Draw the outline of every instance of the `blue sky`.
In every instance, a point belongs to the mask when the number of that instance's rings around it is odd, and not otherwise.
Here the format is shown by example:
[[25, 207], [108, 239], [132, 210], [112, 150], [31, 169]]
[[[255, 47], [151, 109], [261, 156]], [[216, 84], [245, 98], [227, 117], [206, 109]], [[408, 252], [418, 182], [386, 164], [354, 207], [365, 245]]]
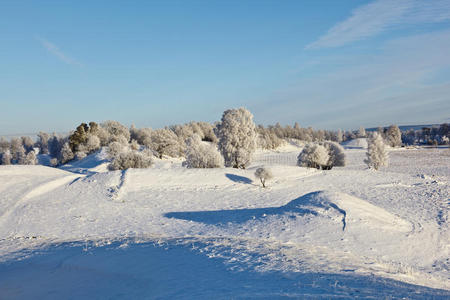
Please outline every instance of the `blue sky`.
[[193, 120], [213, 122], [219, 120], [224, 109], [244, 106], [254, 113], [256, 123], [264, 124], [300, 122], [300, 126], [333, 129], [346, 129], [384, 125], [450, 122], [450, 0], [308, 1], [47, 1], [2, 0], [0, 6], [0, 134], [30, 133], [40, 131], [67, 131], [86, 121], [116, 120], [128, 125], [155, 128]]

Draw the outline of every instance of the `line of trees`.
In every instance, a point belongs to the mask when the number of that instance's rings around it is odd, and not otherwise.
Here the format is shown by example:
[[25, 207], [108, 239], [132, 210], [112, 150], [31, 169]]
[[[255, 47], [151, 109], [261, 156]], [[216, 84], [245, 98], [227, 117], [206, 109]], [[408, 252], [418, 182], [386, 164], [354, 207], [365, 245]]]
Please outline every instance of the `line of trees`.
[[450, 145], [450, 132], [448, 123], [444, 123], [437, 127], [424, 127], [420, 129], [416, 130], [412, 129], [402, 132], [402, 137], [401, 135], [402, 142], [406, 145]]
[[[238, 168], [245, 168], [250, 164], [253, 153], [257, 147], [264, 149], [275, 149], [290, 139], [302, 140], [308, 144], [298, 156], [298, 165], [323, 169], [330, 169], [334, 166], [345, 166], [345, 156], [340, 143], [348, 139], [367, 137], [372, 137], [374, 133], [369, 133], [362, 127], [355, 131], [340, 131], [314, 130], [310, 128], [303, 128], [297, 123], [283, 127], [279, 123], [265, 127], [254, 123], [252, 114], [244, 108], [225, 110], [220, 121], [213, 124], [202, 122], [192, 122], [180, 125], [174, 125], [159, 129], [127, 127], [116, 121], [108, 121], [98, 124], [94, 122], [80, 124], [73, 132], [65, 136], [40, 132], [35, 143], [30, 137], [15, 138], [9, 141], [0, 137], [0, 163], [4, 165], [11, 164], [37, 164], [44, 155], [52, 166], [58, 166], [74, 160], [80, 160], [106, 146], [111, 163], [110, 170], [151, 166], [154, 157], [161, 159], [165, 157], [186, 157], [184, 165], [190, 168], [211, 168], [223, 166]], [[395, 147], [412, 142], [429, 141], [432, 137], [440, 143], [448, 143], [449, 131], [448, 124], [442, 124], [439, 128], [423, 129], [419, 131], [410, 131], [402, 133], [397, 125], [378, 129], [377, 135], [385, 144]]]

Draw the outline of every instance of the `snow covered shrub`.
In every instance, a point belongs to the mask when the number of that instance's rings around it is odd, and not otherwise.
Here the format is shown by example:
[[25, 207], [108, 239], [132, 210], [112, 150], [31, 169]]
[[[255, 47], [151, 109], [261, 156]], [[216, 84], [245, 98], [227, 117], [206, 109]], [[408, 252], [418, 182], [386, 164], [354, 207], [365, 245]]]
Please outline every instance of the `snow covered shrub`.
[[401, 136], [401, 132], [398, 126], [396, 125], [392, 125], [387, 129], [386, 136], [387, 137], [385, 137], [388, 144], [389, 145], [392, 147], [400, 147], [402, 144]]
[[302, 151], [298, 156], [297, 165], [303, 167], [315, 168], [319, 169], [323, 168], [327, 166], [330, 158], [328, 151], [324, 146], [317, 144], [306, 144]]
[[268, 169], [264, 167], [259, 167], [261, 168], [256, 169], [255, 174], [254, 174], [256, 178], [259, 178], [264, 188], [266, 187], [265, 184], [266, 180], [269, 180], [273, 178], [272, 172]]
[[223, 166], [224, 162], [223, 158], [216, 148], [215, 144], [209, 144], [206, 142], [202, 142], [202, 141], [199, 135], [195, 134], [195, 135], [188, 139], [187, 144], [186, 156], [186, 160], [183, 164], [188, 168], [218, 168]]
[[368, 150], [366, 154], [368, 156], [364, 163], [367, 163], [368, 167], [377, 170], [382, 166], [388, 166], [388, 154], [385, 148], [385, 145], [382, 137], [378, 133], [374, 133], [372, 137], [368, 141]]
[[126, 150], [126, 147], [122, 144], [118, 142], [111, 142], [108, 146], [107, 153], [110, 159], [112, 159], [118, 156], [118, 155]]
[[151, 154], [147, 152], [141, 152], [130, 150], [132, 151], [123, 152], [119, 153], [119, 155], [114, 158], [108, 167], [110, 171], [111, 170], [125, 170], [131, 168], [147, 168], [151, 166], [153, 162]]
[[181, 147], [177, 137], [174, 132], [168, 129], [159, 129], [152, 132], [151, 136], [144, 141], [144, 145], [145, 145], [156, 153], [161, 160], [164, 154], [171, 157], [178, 157], [182, 155], [181, 151]]
[[218, 147], [224, 158], [226, 167], [243, 168], [250, 164], [252, 155], [256, 148], [256, 134], [255, 125], [253, 121], [253, 116], [249, 111], [244, 108], [240, 108], [238, 109], [234, 109], [226, 110], [223, 114], [220, 125], [218, 127], [218, 139], [219, 137]]
[[329, 160], [327, 164], [327, 165], [330, 169], [333, 167], [341, 167], [345, 166], [346, 163], [345, 158], [344, 148], [339, 144], [335, 142], [330, 141], [326, 141], [322, 143], [328, 151], [329, 156]]

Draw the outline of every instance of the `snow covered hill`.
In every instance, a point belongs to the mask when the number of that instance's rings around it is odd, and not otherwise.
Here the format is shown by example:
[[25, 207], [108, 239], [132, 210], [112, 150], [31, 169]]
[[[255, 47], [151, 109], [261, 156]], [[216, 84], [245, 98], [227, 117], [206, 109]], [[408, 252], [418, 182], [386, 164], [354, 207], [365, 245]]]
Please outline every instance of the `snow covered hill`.
[[[297, 167], [290, 162], [300, 152], [298, 147], [289, 145], [276, 151], [257, 152], [253, 165], [247, 170], [230, 169], [186, 169], [181, 166], [181, 160], [157, 160], [153, 168], [106, 172], [106, 159], [99, 153], [74, 164], [58, 169], [41, 166], [0, 166], [0, 291], [9, 298], [24, 297], [38, 291], [44, 297], [48, 296], [38, 283], [53, 280], [68, 288], [58, 290], [61, 296], [71, 288], [89, 286], [89, 280], [79, 280], [69, 287], [68, 278], [98, 278], [98, 271], [119, 283], [120, 273], [124, 276], [123, 284], [115, 287], [104, 279], [100, 285], [117, 297], [121, 286], [128, 282], [135, 288], [134, 296], [153, 295], [163, 297], [189, 295], [205, 298], [220, 293], [220, 285], [212, 284], [212, 293], [194, 294], [200, 292], [188, 278], [198, 278], [200, 287], [215, 278], [221, 282], [225, 296], [295, 296], [313, 294], [352, 296], [374, 295], [378, 286], [381, 290], [378, 295], [410, 295], [418, 292], [425, 297], [449, 297], [450, 255], [450, 233], [448, 224], [450, 159], [447, 149], [400, 150], [391, 152], [391, 166], [378, 172], [367, 169], [363, 162], [365, 151], [347, 148], [348, 166], [327, 171]], [[275, 175], [265, 190], [253, 176], [255, 169], [263, 164], [269, 165]], [[162, 286], [152, 294], [146, 294], [145, 285], [140, 280], [156, 280], [163, 274]], [[31, 276], [43, 279], [27, 289], [19, 283]], [[161, 288], [171, 286], [171, 280], [177, 280], [182, 287], [171, 292]], [[231, 276], [243, 279], [233, 294]], [[197, 262], [211, 278], [199, 275], [195, 269]], [[193, 261], [192, 265], [182, 262], [184, 257]], [[46, 273], [49, 267], [53, 272], [52, 278]], [[180, 271], [188, 276], [183, 280], [179, 275]], [[154, 266], [160, 274], [149, 271]], [[104, 264], [95, 258], [105, 258]], [[163, 261], [153, 259], [153, 255]]]

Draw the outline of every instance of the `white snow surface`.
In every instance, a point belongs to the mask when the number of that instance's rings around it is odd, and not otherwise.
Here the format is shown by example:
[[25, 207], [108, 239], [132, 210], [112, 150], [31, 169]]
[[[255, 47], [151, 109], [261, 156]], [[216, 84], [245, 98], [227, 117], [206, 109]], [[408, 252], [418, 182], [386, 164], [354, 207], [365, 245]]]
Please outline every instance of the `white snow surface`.
[[[325, 171], [294, 166], [301, 148], [289, 143], [276, 151], [257, 151], [252, 165], [246, 171], [229, 168], [211, 169], [183, 169], [181, 159], [157, 160], [152, 168], [107, 172], [107, 159], [102, 152], [87, 157], [81, 161], [58, 169], [42, 166], [0, 166], [0, 280], [0, 297], [3, 289], [5, 298], [27, 298], [27, 289], [15, 290], [11, 287], [23, 280], [24, 267], [11, 268], [23, 260], [48, 261], [67, 254], [59, 254], [63, 246], [75, 253], [81, 252], [84, 244], [101, 258], [113, 255], [104, 247], [111, 244], [140, 258], [146, 257], [135, 245], [152, 245], [150, 252], [164, 260], [170, 270], [164, 269], [162, 261], [154, 261], [155, 267], [163, 268], [167, 278], [175, 278], [182, 268], [181, 257], [188, 257], [199, 264], [209, 264], [201, 259], [213, 258], [219, 261], [207, 272], [222, 274], [231, 271], [249, 275], [243, 279], [251, 283], [255, 276], [267, 276], [280, 273], [293, 280], [305, 280], [305, 274], [333, 274], [335, 281], [356, 280], [365, 276], [374, 276], [437, 289], [443, 298], [448, 297], [450, 270], [450, 233], [448, 224], [450, 161], [448, 149], [412, 149], [397, 150], [390, 153], [390, 166], [379, 171], [368, 170], [364, 163], [365, 151], [351, 147], [346, 150], [348, 166]], [[267, 188], [262, 188], [253, 175], [255, 169], [269, 164], [275, 178], [267, 182]], [[87, 266], [97, 260], [74, 255], [71, 263], [92, 276]], [[296, 296], [301, 288], [293, 282], [287, 294]], [[52, 253], [52, 258], [36, 255], [46, 249]], [[187, 294], [168, 294], [164, 291], [154, 295], [179, 297]], [[115, 268], [102, 266], [102, 272], [118, 272]], [[40, 267], [28, 270], [39, 277]], [[227, 271], [213, 271], [223, 266]], [[264, 295], [275, 296], [271, 290]], [[2, 277], [6, 272], [15, 276]], [[34, 292], [43, 285], [36, 284]], [[182, 247], [192, 253], [181, 252]], [[197, 295], [206, 298], [212, 294]]]

